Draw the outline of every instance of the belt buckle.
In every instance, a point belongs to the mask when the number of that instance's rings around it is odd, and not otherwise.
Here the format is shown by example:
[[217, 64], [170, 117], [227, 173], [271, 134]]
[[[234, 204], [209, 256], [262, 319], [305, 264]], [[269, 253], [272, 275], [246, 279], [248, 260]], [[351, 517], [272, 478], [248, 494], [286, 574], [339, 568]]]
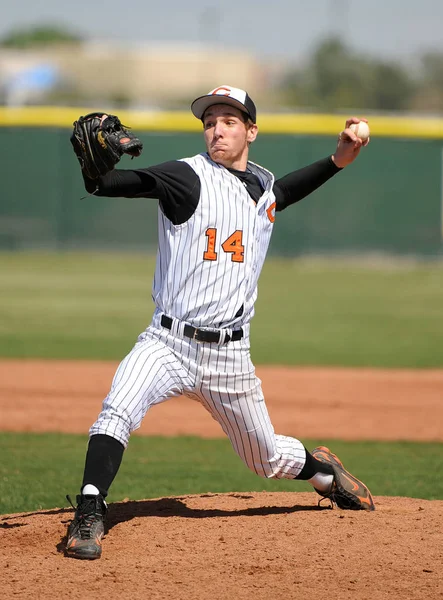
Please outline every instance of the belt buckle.
[[223, 331], [221, 330], [211, 330], [208, 332], [213, 333], [217, 333], [219, 337], [217, 341], [209, 341], [204, 339], [200, 339], [198, 336], [200, 333], [203, 334], [207, 331], [197, 328], [193, 328], [195, 329], [192, 337], [192, 340], [196, 342], [197, 343], [211, 343], [220, 344], [223, 335]]
[[191, 339], [197, 343], [203, 343], [203, 341], [199, 339], [198, 338], [199, 330], [198, 328], [194, 328], [194, 331], [193, 335]]

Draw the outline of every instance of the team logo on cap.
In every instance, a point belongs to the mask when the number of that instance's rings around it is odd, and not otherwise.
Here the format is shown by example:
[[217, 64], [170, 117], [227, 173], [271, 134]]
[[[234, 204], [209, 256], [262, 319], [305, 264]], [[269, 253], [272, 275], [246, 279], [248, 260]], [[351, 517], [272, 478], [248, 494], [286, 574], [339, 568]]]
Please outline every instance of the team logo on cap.
[[[231, 92], [232, 92], [231, 88], [225, 87], [226, 86], [221, 86], [212, 91], [212, 95], [219, 95], [230, 96]], [[227, 93], [222, 93], [222, 92], [226, 92]]]

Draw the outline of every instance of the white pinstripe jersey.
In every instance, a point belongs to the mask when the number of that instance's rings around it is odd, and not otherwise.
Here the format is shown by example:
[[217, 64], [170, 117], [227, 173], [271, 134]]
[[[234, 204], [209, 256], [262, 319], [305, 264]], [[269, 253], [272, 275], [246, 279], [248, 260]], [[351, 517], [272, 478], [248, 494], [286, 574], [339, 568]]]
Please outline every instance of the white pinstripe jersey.
[[[275, 197], [273, 191], [274, 175], [260, 166], [248, 161], [247, 169], [259, 177], [265, 191], [257, 204], [251, 198], [241, 180], [222, 166], [211, 161], [207, 153], [183, 159], [195, 172], [201, 181], [201, 191], [198, 205], [193, 215], [183, 224], [175, 225], [159, 210], [158, 232], [159, 244], [153, 287], [153, 297], [157, 310], [198, 327], [236, 328], [248, 323], [254, 313], [254, 304], [257, 297], [257, 284], [269, 244], [275, 217]], [[242, 315], [237, 314], [243, 306]]]

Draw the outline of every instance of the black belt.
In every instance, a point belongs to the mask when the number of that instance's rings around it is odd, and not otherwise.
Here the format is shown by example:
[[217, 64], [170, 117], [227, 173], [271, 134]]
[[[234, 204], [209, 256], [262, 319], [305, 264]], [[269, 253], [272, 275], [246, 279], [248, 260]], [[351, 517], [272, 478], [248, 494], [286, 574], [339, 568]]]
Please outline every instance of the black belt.
[[[225, 332], [222, 330], [216, 331], [194, 328], [193, 326], [186, 324], [183, 331], [184, 335], [198, 342], [215, 343], [219, 343], [220, 337]], [[243, 336], [243, 330], [241, 329], [233, 331], [232, 335], [226, 334], [223, 343], [227, 343], [231, 341], [239, 341]], [[161, 319], [161, 325], [169, 330], [171, 330], [173, 322], [172, 318], [162, 314]]]

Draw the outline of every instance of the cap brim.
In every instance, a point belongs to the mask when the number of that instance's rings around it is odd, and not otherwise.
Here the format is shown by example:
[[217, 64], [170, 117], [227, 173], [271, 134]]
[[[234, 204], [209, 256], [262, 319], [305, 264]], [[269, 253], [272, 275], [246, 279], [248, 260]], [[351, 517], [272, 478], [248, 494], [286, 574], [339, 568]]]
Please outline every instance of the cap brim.
[[191, 110], [195, 117], [201, 120], [207, 108], [213, 105], [220, 104], [226, 104], [231, 106], [250, 116], [247, 110], [243, 104], [237, 100], [233, 98], [227, 96], [221, 95], [212, 95], [210, 96], [206, 95], [200, 97], [193, 101], [191, 106]]

